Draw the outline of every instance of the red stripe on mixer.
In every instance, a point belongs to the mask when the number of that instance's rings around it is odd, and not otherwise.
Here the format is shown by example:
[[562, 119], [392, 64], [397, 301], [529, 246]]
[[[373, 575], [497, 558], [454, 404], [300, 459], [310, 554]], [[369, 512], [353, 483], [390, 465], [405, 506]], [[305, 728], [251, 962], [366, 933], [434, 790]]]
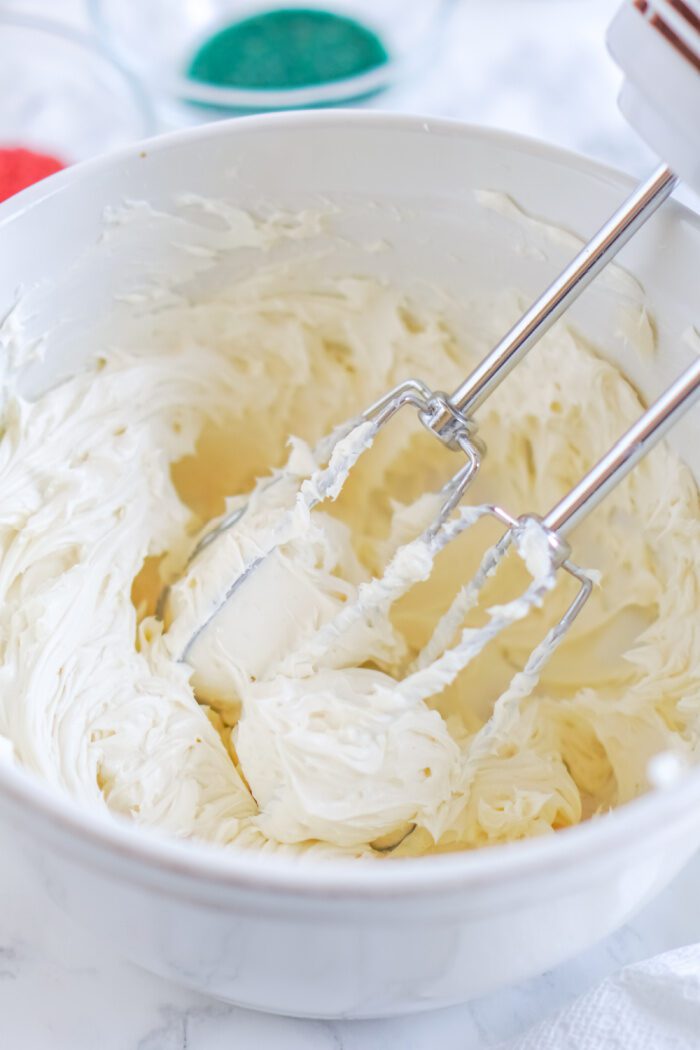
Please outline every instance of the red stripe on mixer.
[[658, 30], [664, 38], [700, 72], [700, 56], [695, 53], [663, 20], [658, 14], [653, 14], [648, 23]]
[[[667, 0], [669, 6], [676, 10], [694, 29], [700, 33], [700, 16], [692, 10], [684, 0]], [[646, 0], [642, 1], [646, 8]]]

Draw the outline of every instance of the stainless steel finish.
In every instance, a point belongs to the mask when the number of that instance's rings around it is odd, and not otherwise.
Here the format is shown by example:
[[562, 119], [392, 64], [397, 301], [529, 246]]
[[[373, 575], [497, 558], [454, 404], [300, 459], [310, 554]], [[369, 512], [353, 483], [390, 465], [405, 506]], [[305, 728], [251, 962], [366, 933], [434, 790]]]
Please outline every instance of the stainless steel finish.
[[[539, 339], [555, 322], [596, 276], [614, 257], [673, 191], [679, 180], [666, 166], [660, 166], [645, 183], [641, 183], [632, 194], [581, 251], [564, 271], [543, 293], [491, 352], [449, 398], [451, 406], [467, 418], [481, 405]], [[450, 422], [449, 415], [442, 410], [431, 422], [431, 429], [439, 431]]]
[[[578, 581], [579, 590], [564, 614], [532, 653], [524, 669], [525, 675], [536, 677], [563, 639], [587, 601], [593, 586], [593, 578], [570, 559], [570, 549], [565, 536], [606, 497], [609, 493], [660, 440], [664, 435], [700, 398], [700, 359], [696, 359], [691, 365], [656, 401], [599, 462], [543, 519], [527, 514], [515, 519], [506, 509], [490, 505], [488, 512], [506, 526], [506, 531], [497, 544], [486, 553], [479, 570], [469, 586], [477, 594], [529, 522], [535, 522], [544, 529], [549, 544], [552, 570], [562, 569]], [[523, 597], [538, 599], [538, 593], [531, 588]], [[500, 632], [495, 627], [492, 637]]]
[[[569, 559], [570, 550], [566, 542], [552, 532], [547, 535], [550, 547], [552, 573], [559, 569], [568, 573], [579, 584], [577, 593], [558, 622], [549, 630], [545, 638], [532, 652], [523, 671], [525, 677], [536, 677], [563, 639], [592, 592], [593, 582], [592, 576]], [[461, 606], [469, 608], [475, 604], [486, 583], [495, 573], [506, 555], [518, 541], [529, 521], [534, 520], [540, 525], [539, 520], [527, 515], [517, 519], [503, 508], [493, 504], [475, 508], [479, 518], [486, 515], [496, 518], [507, 530], [497, 543], [487, 550], [474, 577], [461, 591], [468, 600]], [[534, 581], [520, 597], [530, 609], [540, 605], [549, 588], [546, 583]], [[496, 638], [509, 622], [500, 617], [497, 609], [492, 609], [484, 645]], [[415, 666], [424, 666], [439, 656], [432, 638], [415, 662]], [[463, 616], [454, 616], [453, 606], [441, 620], [440, 627], [446, 620], [456, 632]], [[453, 537], [449, 532], [450, 524], [440, 519], [440, 528], [445, 535], [440, 547], [446, 546]], [[458, 523], [452, 527], [456, 536], [461, 530]]]
[[[346, 436], [356, 426], [363, 422], [371, 423], [374, 435], [405, 407], [409, 406], [417, 410], [419, 414], [427, 411], [434, 394], [422, 381], [409, 379], [381, 398], [367, 409], [361, 417], [346, 422], [336, 432], [321, 441], [315, 451], [318, 458], [328, 459], [341, 436]], [[482, 451], [479, 441], [471, 438], [469, 425], [452, 430], [455, 446], [463, 452], [466, 461], [444, 486], [441, 493], [443, 500], [440, 511], [426, 531], [426, 538], [440, 547], [442, 540], [440, 536], [453, 510], [461, 501], [465, 491], [480, 467]], [[251, 576], [270, 552], [250, 561], [227, 587], [220, 601], [188, 639], [179, 656], [181, 662], [187, 660], [195, 643], [214, 620], [223, 606]], [[187, 568], [226, 531], [234, 527], [246, 514], [249, 504], [245, 504], [220, 520], [198, 543], [188, 559]], [[157, 616], [167, 620], [170, 588], [166, 586], [161, 593], [157, 608]], [[319, 487], [318, 497], [310, 505], [310, 510], [328, 497], [323, 482]], [[282, 476], [278, 475], [269, 482], [269, 488], [279, 482]], [[353, 467], [362, 452], [358, 452], [352, 463]]]
[[581, 481], [576, 487], [555, 506], [543, 520], [543, 525], [560, 536], [565, 536], [604, 499], [611, 489], [615, 487], [654, 446], [685, 412], [700, 399], [700, 357], [690, 366], [643, 415]]

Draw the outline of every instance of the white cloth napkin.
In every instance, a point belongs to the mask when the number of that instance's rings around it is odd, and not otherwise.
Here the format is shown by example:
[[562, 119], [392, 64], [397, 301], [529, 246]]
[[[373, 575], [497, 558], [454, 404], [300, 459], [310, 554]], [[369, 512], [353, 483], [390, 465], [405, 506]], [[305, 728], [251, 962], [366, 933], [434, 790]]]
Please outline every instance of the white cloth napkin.
[[523, 1036], [499, 1045], [498, 1050], [700, 1050], [700, 944], [678, 949], [628, 967], [608, 978], [552, 1017], [540, 1023]]

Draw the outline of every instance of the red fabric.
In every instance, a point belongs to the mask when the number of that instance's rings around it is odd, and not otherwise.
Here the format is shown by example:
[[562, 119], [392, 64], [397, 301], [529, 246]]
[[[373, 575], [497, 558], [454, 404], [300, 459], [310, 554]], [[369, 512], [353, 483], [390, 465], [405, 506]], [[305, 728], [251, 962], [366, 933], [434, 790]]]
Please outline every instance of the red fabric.
[[46, 177], [64, 168], [64, 163], [55, 157], [23, 148], [0, 148], [0, 201], [5, 200], [21, 190]]

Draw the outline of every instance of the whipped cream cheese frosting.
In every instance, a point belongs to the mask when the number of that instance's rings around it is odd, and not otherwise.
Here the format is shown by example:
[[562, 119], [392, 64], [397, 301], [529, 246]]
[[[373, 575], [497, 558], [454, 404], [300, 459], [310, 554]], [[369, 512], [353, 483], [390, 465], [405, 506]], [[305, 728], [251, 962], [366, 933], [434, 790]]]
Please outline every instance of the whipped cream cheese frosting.
[[[688, 470], [668, 448], [656, 449], [574, 535], [577, 561], [600, 572], [601, 580], [581, 618], [538, 680], [520, 671], [573, 596], [570, 581], [553, 576], [537, 535], [529, 535], [485, 589], [484, 607], [470, 611], [462, 593], [499, 530], [473, 510], [464, 510], [465, 531], [438, 556], [419, 537], [438, 507], [436, 492], [461, 464], [408, 413], [375, 436], [366, 425], [344, 432], [329, 474], [316, 443], [395, 383], [411, 374], [449, 390], [473, 364], [473, 347], [495, 338], [518, 315], [517, 297], [508, 294], [475, 310], [473, 331], [451, 333], [443, 318], [373, 280], [334, 279], [291, 290], [272, 267], [206, 305], [174, 305], [86, 369], [30, 403], [8, 389], [0, 448], [0, 760], [16, 762], [86, 805], [182, 837], [237, 847], [353, 857], [412, 856], [547, 834], [618, 806], [649, 789], [647, 769], [652, 756], [669, 751], [681, 763], [695, 761], [700, 729], [700, 523], [697, 490]], [[498, 501], [515, 513], [546, 511], [613, 442], [640, 411], [639, 397], [617, 369], [560, 324], [482, 408], [479, 424], [489, 452], [468, 504]], [[188, 649], [193, 627], [222, 597], [229, 582], [254, 565], [215, 625]], [[193, 559], [199, 541], [219, 518], [239, 511], [239, 523]], [[506, 630], [480, 651], [484, 628], [499, 616]], [[164, 621], [155, 613], [163, 586], [171, 585]], [[372, 582], [388, 568], [389, 586]], [[537, 603], [521, 600], [539, 586]]]

